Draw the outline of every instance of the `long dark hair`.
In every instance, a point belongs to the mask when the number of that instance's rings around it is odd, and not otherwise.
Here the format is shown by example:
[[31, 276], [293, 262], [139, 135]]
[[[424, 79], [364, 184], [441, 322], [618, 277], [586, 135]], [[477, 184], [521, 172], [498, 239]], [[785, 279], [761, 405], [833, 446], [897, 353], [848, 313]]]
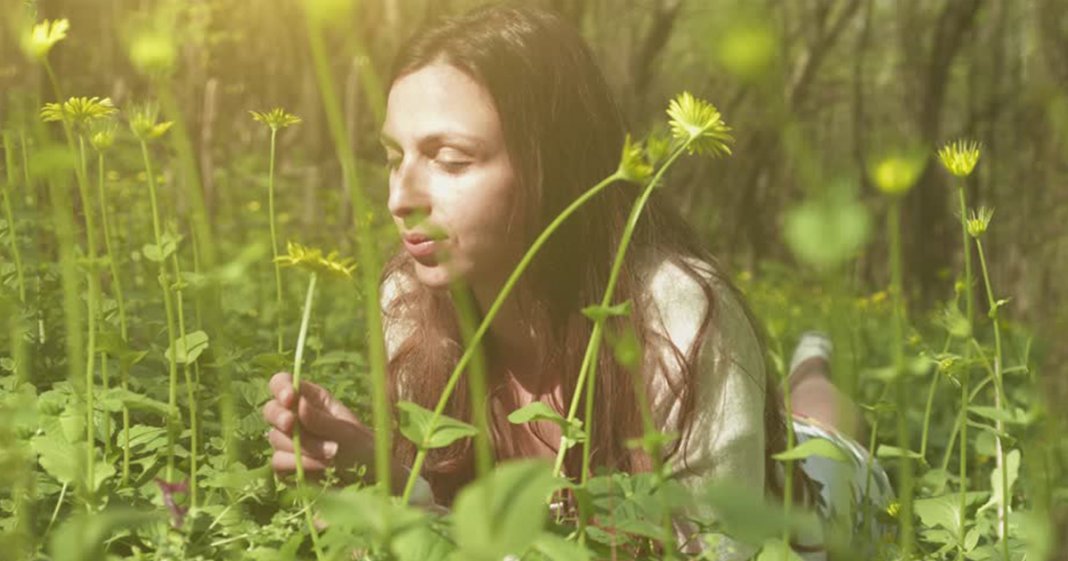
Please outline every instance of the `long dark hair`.
[[[522, 231], [526, 248], [546, 225], [584, 191], [616, 170], [625, 133], [621, 113], [589, 48], [576, 30], [552, 12], [513, 4], [486, 6], [436, 23], [417, 32], [396, 58], [390, 82], [431, 64], [442, 62], [460, 69], [486, 88], [496, 103], [509, 156], [517, 172], [519, 195], [512, 217], [532, 226]], [[699, 351], [717, 310], [714, 283], [736, 292], [679, 213], [656, 195], [650, 201], [636, 231], [615, 292], [616, 302], [631, 300], [636, 304], [627, 320], [646, 349], [667, 344], [677, 359], [670, 362], [682, 382], [671, 388], [680, 407], [676, 427], [668, 427], [685, 436], [693, 414]], [[542, 250], [524, 277], [524, 288], [535, 296], [522, 304], [541, 345], [542, 369], [560, 377], [564, 403], [548, 403], [559, 411], [566, 412], [593, 325], [578, 310], [602, 299], [613, 257], [638, 190], [634, 185], [618, 184], [607, 189], [566, 222]], [[415, 282], [385, 308], [387, 322], [405, 319], [416, 328], [393, 353], [389, 365], [394, 399], [408, 399], [432, 409], [463, 349], [454, 308], [448, 291], [432, 291]], [[642, 434], [640, 404], [631, 376], [605, 344], [600, 356], [592, 433], [592, 465], [630, 472], [649, 470], [649, 457], [625, 447], [626, 440]], [[649, 311], [638, 303], [649, 302], [647, 256], [670, 259], [699, 284], [709, 304], [692, 348], [680, 349], [650, 327]], [[439, 502], [449, 504], [459, 488], [473, 477], [473, 449], [469, 440], [429, 453], [424, 471]], [[783, 448], [783, 419], [769, 368], [765, 414], [767, 453]], [[386, 264], [381, 281], [413, 273], [411, 258], [401, 250]], [[446, 414], [470, 420], [471, 403], [462, 384], [454, 393]], [[507, 456], [507, 419], [490, 417], [498, 459]], [[582, 447], [575, 447], [564, 456], [567, 474], [579, 474]], [[397, 437], [395, 455], [409, 463], [415, 451], [411, 443]], [[490, 338], [484, 346], [492, 364], [495, 344]], [[695, 269], [693, 259], [712, 265], [711, 271]], [[680, 438], [667, 452], [667, 458], [679, 452]], [[552, 448], [559, 446], [539, 435]], [[774, 472], [769, 462], [768, 482]]]

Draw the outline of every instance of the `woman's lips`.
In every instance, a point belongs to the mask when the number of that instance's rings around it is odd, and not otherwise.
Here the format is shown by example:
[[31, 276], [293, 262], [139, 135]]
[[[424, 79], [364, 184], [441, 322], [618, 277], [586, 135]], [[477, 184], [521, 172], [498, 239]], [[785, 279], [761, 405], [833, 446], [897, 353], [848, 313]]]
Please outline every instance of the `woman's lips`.
[[421, 241], [417, 238], [409, 238], [405, 237], [404, 242], [405, 248], [416, 261], [426, 266], [432, 266], [437, 264], [437, 259], [436, 255], [438, 248], [438, 242], [429, 238], [425, 238]]

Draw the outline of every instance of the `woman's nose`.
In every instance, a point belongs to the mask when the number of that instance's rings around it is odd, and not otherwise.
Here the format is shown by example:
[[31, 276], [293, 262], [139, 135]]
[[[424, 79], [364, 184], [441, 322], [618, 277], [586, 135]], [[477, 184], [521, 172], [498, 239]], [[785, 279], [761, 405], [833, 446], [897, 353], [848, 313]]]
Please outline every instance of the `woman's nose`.
[[391, 172], [388, 205], [390, 213], [399, 218], [408, 219], [429, 214], [429, 200], [425, 191], [423, 178], [419, 177], [418, 171], [407, 162], [402, 162]]

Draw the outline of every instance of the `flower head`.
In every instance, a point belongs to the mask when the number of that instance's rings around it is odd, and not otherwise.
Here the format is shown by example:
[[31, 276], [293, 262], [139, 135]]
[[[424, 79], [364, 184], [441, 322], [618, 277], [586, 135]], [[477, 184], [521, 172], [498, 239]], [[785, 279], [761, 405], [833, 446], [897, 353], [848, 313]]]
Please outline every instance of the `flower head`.
[[109, 98], [87, 97], [72, 97], [61, 103], [47, 103], [41, 108], [40, 115], [44, 122], [64, 121], [81, 131], [85, 131], [93, 123], [114, 114], [117, 111]]
[[645, 159], [641, 143], [633, 143], [629, 133], [625, 139], [620, 162], [618, 172], [625, 180], [640, 183], [645, 181], [652, 175], [652, 167]]
[[31, 30], [23, 37], [22, 45], [24, 51], [27, 55], [40, 60], [46, 57], [54, 45], [64, 39], [70, 26], [69, 20], [65, 19], [46, 20], [33, 26]]
[[324, 256], [322, 250], [315, 248], [310, 248], [294, 242], [287, 242], [287, 254], [277, 257], [275, 261], [284, 266], [302, 267], [314, 273], [318, 273], [345, 278], [351, 278], [356, 266], [352, 258], [341, 258], [336, 250]]
[[977, 212], [974, 210], [966, 221], [966, 227], [969, 235], [975, 238], [981, 237], [986, 231], [994, 213], [993, 209], [985, 207], [980, 207]]
[[254, 120], [265, 124], [273, 131], [297, 124], [302, 122], [301, 118], [288, 113], [279, 106], [269, 111], [265, 112], [249, 111]]
[[174, 123], [170, 121], [158, 122], [158, 107], [152, 104], [149, 104], [133, 110], [129, 118], [130, 127], [132, 132], [139, 140], [147, 142], [158, 138], [167, 132]]
[[909, 191], [916, 183], [924, 169], [925, 159], [911, 154], [902, 153], [889, 155], [875, 162], [869, 169], [869, 176], [877, 188], [884, 193], [890, 195], [902, 195]]
[[94, 149], [99, 152], [103, 152], [110, 148], [114, 143], [114, 139], [116, 131], [114, 124], [109, 124], [95, 130], [90, 137], [90, 142]]
[[942, 164], [949, 172], [958, 177], [965, 177], [971, 174], [975, 167], [980, 156], [980, 143], [973, 141], [958, 140], [949, 143], [939, 150], [938, 155]]
[[696, 98], [688, 92], [683, 92], [670, 102], [667, 112], [670, 118], [670, 127], [674, 137], [689, 143], [688, 152], [718, 156], [732, 153], [728, 144], [734, 140], [729, 133], [730, 128], [723, 123], [720, 112], [710, 103]]

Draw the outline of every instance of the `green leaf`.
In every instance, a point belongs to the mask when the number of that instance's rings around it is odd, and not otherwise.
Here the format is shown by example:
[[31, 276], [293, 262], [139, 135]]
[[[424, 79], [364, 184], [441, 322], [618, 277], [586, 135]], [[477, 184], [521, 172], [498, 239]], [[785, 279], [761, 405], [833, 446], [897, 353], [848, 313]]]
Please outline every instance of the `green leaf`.
[[[977, 510], [980, 512], [996, 506], [1001, 503], [1006, 495], [1003, 491], [1002, 486], [1002, 467], [995, 467], [990, 474], [991, 487], [992, 491], [989, 500]], [[1008, 494], [1010, 505], [1009, 511], [1011, 512], [1011, 506], [1012, 488], [1018, 477], [1020, 464], [1020, 451], [1014, 449], [1007, 453], [1005, 459], [1007, 470], [1006, 474], [1008, 487]]]
[[924, 526], [930, 528], [940, 527], [949, 530], [953, 536], [959, 536], [960, 522], [960, 496], [955, 494], [929, 498], [917, 499], [913, 505], [914, 511]]
[[880, 444], [875, 456], [880, 459], [901, 458], [924, 460], [923, 456], [917, 452], [910, 450], [904, 450], [895, 446]]
[[427, 514], [417, 508], [405, 506], [384, 495], [378, 487], [366, 487], [360, 488], [350, 487], [339, 492], [326, 494], [317, 502], [323, 518], [332, 527], [344, 530], [348, 533], [369, 534], [374, 541], [380, 544], [385, 544], [395, 535], [423, 522]]
[[399, 561], [445, 561], [456, 548], [448, 537], [429, 525], [419, 525], [402, 533], [394, 538], [390, 543], [393, 553]]
[[619, 304], [611, 306], [591, 305], [582, 309], [583, 315], [596, 322], [600, 322], [605, 320], [610, 317], [622, 317], [629, 316], [631, 312], [631, 301], [626, 301]]
[[142, 248], [142, 254], [149, 260], [158, 263], [162, 263], [172, 255], [177, 249], [177, 238], [166, 232], [162, 237], [160, 245], [154, 244], [145, 244]]
[[198, 330], [187, 334], [183, 337], [176, 340], [174, 347], [165, 351], [165, 357], [168, 361], [171, 360], [172, 352], [177, 349], [175, 361], [179, 364], [190, 364], [196, 361], [202, 352], [208, 348], [209, 344], [208, 335], [203, 331]]
[[754, 546], [760, 546], [767, 540], [781, 536], [784, 529], [791, 527], [797, 530], [819, 524], [818, 518], [812, 513], [795, 511], [789, 520], [784, 514], [781, 505], [774, 504], [767, 499], [761, 488], [753, 488], [728, 481], [719, 481], [707, 487], [706, 497], [714, 509], [717, 518], [726, 533], [741, 542]]
[[80, 477], [79, 464], [79, 458], [83, 457], [84, 448], [76, 446], [56, 436], [47, 434], [37, 436], [31, 439], [31, 446], [38, 455], [38, 460], [42, 468], [50, 475], [61, 483], [69, 484], [78, 481]]
[[1027, 425], [1032, 421], [1027, 414], [1018, 409], [1012, 412], [1005, 410], [1000, 410], [996, 407], [972, 405], [968, 407], [969, 412], [996, 421], [1002, 421], [1006, 423], [1022, 425]]
[[477, 429], [469, 424], [443, 415], [439, 416], [431, 433], [430, 428], [433, 412], [414, 403], [406, 401], [397, 402], [399, 429], [403, 435], [418, 446], [430, 449], [445, 447], [460, 439], [477, 435]]
[[460, 549], [453, 559], [468, 561], [499, 561], [507, 555], [522, 556], [542, 533], [548, 512], [546, 498], [562, 485], [562, 481], [552, 476], [552, 465], [542, 460], [521, 460], [502, 464], [489, 474], [462, 489], [455, 500], [452, 518], [455, 530], [454, 536]]
[[122, 388], [110, 388], [100, 395], [100, 406], [111, 413], [121, 412], [124, 406], [131, 410], [154, 413], [165, 417], [169, 416], [170, 408], [168, 404]]
[[780, 539], [773, 539], [765, 543], [755, 561], [803, 561], [803, 559]]
[[541, 401], [534, 401], [511, 412], [508, 416], [509, 423], [518, 424], [523, 424], [535, 421], [550, 421], [556, 424], [562, 428], [569, 424], [567, 419], [554, 410], [545, 403]]
[[545, 556], [545, 558], [554, 561], [590, 561], [590, 552], [585, 548], [554, 534], [546, 532], [537, 538], [533, 545], [533, 550]]
[[77, 515], [64, 522], [52, 536], [50, 547], [52, 561], [96, 561], [107, 558], [104, 551], [106, 540], [114, 533], [121, 530], [126, 531], [135, 527], [160, 521], [163, 517], [157, 512], [136, 511], [131, 509], [123, 509], [94, 513]]
[[790, 449], [774, 455], [773, 458], [780, 461], [791, 460], [801, 460], [813, 456], [818, 456], [841, 462], [848, 462], [847, 457], [839, 447], [829, 440], [822, 438], [811, 438]]

